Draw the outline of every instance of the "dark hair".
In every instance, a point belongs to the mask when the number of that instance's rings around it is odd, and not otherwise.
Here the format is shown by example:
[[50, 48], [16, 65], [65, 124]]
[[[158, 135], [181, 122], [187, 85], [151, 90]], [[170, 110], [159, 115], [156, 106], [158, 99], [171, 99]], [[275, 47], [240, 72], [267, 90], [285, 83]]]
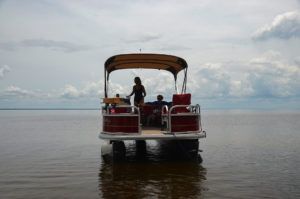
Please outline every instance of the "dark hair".
[[139, 77], [135, 77], [134, 80], [135, 83], [141, 85], [142, 83], [141, 84], [141, 79]]
[[162, 95], [158, 95], [157, 98], [157, 100], [163, 100], [163, 96]]

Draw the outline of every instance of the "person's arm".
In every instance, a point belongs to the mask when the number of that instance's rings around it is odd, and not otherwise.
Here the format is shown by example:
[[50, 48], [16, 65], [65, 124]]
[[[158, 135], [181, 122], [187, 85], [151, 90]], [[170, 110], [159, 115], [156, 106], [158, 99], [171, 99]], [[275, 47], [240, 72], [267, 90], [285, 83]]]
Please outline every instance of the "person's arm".
[[128, 97], [132, 96], [134, 93], [135, 87], [134, 85], [131, 93], [131, 94], [126, 97]]

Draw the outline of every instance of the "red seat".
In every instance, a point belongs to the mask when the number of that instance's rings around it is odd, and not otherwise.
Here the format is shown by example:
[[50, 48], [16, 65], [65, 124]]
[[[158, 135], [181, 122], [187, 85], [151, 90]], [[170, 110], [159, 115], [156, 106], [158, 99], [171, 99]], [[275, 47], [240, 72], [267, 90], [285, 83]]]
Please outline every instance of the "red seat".
[[[189, 93], [185, 94], [174, 94], [173, 97], [173, 106], [178, 105], [190, 105], [191, 103], [191, 94]], [[173, 109], [173, 112], [171, 113], [176, 113], [189, 112], [189, 110], [185, 107], [180, 107]]]
[[115, 107], [115, 113], [129, 113], [129, 111], [127, 107]]
[[141, 118], [143, 125], [152, 126], [159, 126], [161, 122], [161, 107], [158, 105], [152, 105], [146, 104], [142, 106], [141, 107]]
[[145, 115], [149, 115], [153, 113], [154, 109], [155, 109], [158, 107], [153, 105], [148, 105], [146, 104], [142, 106], [141, 109], [142, 113]]

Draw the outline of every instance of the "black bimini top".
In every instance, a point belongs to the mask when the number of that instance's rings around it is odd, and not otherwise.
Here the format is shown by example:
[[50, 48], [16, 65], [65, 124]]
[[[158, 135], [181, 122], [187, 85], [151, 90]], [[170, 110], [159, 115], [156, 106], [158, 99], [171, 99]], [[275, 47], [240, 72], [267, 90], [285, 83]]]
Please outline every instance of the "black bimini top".
[[188, 68], [187, 62], [183, 59], [179, 57], [171, 55], [159, 54], [151, 54], [138, 53], [134, 54], [122, 54], [113, 56], [106, 60], [105, 65], [105, 69], [107, 73], [108, 77], [112, 71], [123, 69], [133, 69], [137, 68], [152, 69], [165, 70], [171, 72], [174, 76], [175, 79], [177, 79], [177, 75], [181, 70], [186, 69]]

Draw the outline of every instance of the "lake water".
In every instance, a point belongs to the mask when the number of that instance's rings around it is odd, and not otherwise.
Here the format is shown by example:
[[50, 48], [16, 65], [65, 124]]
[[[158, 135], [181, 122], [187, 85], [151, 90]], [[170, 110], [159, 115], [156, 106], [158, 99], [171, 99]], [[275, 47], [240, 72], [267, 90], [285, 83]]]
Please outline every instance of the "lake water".
[[202, 119], [204, 128], [207, 132], [207, 139], [200, 139], [200, 147], [203, 160], [202, 164], [192, 161], [173, 158], [169, 159], [161, 158], [162, 150], [155, 141], [147, 142], [147, 159], [136, 159], [134, 143], [127, 142], [127, 160], [120, 162], [104, 162], [101, 157], [100, 152], [102, 141], [97, 138], [100, 130], [100, 111], [86, 110], [23, 110], [7, 111], [1, 110], [0, 115], [0, 198], [147, 198], [300, 198], [300, 111], [202, 111]]

